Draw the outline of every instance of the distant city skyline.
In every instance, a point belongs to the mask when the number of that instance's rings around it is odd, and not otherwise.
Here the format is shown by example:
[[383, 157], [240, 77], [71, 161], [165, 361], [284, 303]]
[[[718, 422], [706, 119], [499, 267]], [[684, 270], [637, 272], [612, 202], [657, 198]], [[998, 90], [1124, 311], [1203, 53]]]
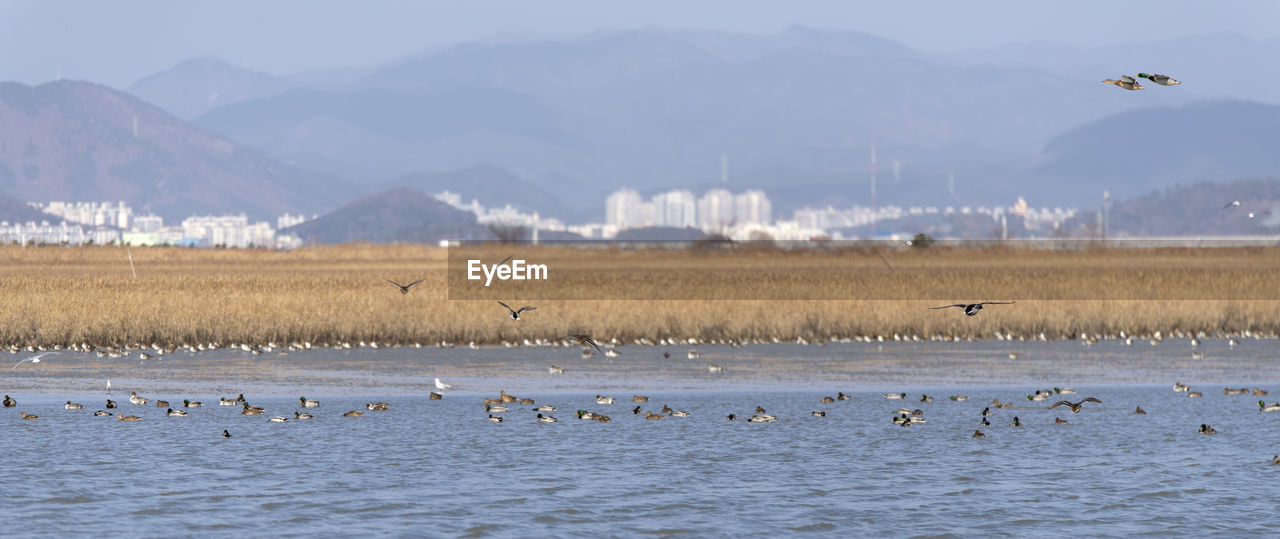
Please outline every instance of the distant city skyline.
[[713, 0], [691, 3], [662, 0], [644, 3], [547, 1], [534, 3], [511, 0], [475, 4], [447, 2], [382, 2], [364, 3], [288, 0], [273, 2], [226, 1], [213, 4], [174, 3], [155, 0], [40, 2], [0, 0], [0, 69], [8, 79], [35, 85], [61, 76], [126, 88], [140, 79], [192, 57], [214, 57], [276, 75], [291, 75], [311, 70], [370, 67], [457, 43], [528, 38], [564, 37], [647, 27], [771, 34], [793, 25], [864, 32], [929, 52], [945, 54], [1018, 43], [1054, 43], [1082, 47], [1148, 42], [1201, 34], [1235, 34], [1257, 40], [1280, 39], [1280, 3], [1256, 1], [1209, 4], [1190, 0], [1087, 1], [1048, 3], [1005, 0], [974, 4], [937, 0], [924, 0], [905, 5], [822, 0], [795, 4], [745, 0]]

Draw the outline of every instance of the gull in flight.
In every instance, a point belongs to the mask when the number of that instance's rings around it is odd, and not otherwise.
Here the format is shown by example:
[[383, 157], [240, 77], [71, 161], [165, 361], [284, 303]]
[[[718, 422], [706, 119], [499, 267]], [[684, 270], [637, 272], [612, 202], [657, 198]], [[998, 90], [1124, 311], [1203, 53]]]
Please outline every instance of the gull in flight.
[[1239, 207], [1242, 203], [1238, 200], [1233, 200], [1222, 207], [1223, 210], [1227, 210], [1227, 209], [1235, 207]]
[[445, 384], [437, 377], [435, 380], [435, 386], [438, 390], [442, 391], [453, 388], [453, 386], [449, 384]]
[[535, 310], [537, 307], [529, 306], [524, 306], [517, 310], [513, 310], [510, 306], [500, 301], [497, 302], [508, 310], [510, 314], [509, 314], [512, 320], [520, 320], [519, 316], [521, 312]]
[[399, 288], [402, 294], [408, 294], [410, 289], [417, 284], [423, 281], [425, 279], [420, 279], [411, 283], [407, 285], [402, 285], [396, 282], [389, 279], [385, 279], [389, 282]]
[[933, 307], [930, 309], [942, 309], [954, 307], [959, 307], [964, 309], [964, 314], [968, 316], [975, 316], [982, 309], [984, 305], [1003, 304], [1012, 304], [1015, 302], [980, 302], [982, 303], [968, 304], [956, 304], [938, 307]]
[[579, 344], [584, 346], [589, 345], [595, 348], [599, 352], [603, 355], [603, 353], [598, 346], [598, 344], [588, 335], [569, 335], [565, 338], [570, 338], [574, 339]]
[[23, 359], [13, 366], [14, 369], [19, 365], [25, 362], [29, 361], [33, 363], [39, 363], [42, 357], [59, 353], [50, 351], [48, 352], [43, 352], [39, 354]]

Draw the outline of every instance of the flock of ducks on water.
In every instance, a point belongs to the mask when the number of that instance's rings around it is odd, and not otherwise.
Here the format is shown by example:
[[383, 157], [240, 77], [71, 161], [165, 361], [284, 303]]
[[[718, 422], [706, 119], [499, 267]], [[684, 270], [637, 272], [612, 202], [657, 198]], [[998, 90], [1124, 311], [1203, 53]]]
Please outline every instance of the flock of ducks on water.
[[[167, 400], [157, 400], [153, 402], [157, 408], [165, 408], [163, 415], [167, 417], [190, 417], [188, 409], [204, 407], [202, 402], [184, 399], [180, 409], [174, 409]], [[248, 403], [242, 393], [235, 398], [219, 397], [219, 406], [240, 406], [240, 415], [265, 415], [265, 409]], [[154, 401], [131, 391], [128, 403], [139, 406], [145, 405]], [[385, 402], [367, 402], [366, 409], [370, 411], [389, 411], [389, 404]], [[299, 408], [319, 408], [320, 402], [301, 396], [299, 400]], [[139, 415], [125, 415], [119, 412], [113, 415], [118, 421], [129, 422], [143, 420]], [[294, 410], [292, 420], [313, 420], [313, 414]], [[63, 407], [67, 410], [84, 410], [84, 404], [67, 401]], [[7, 394], [2, 402], [4, 408], [16, 407], [18, 402]], [[22, 420], [40, 420], [39, 416], [24, 411], [19, 413]], [[274, 423], [284, 423], [291, 420], [286, 416], [273, 416], [267, 420]], [[361, 417], [365, 414], [358, 410], [351, 410], [340, 415], [344, 417]], [[116, 409], [120, 405], [114, 400], [106, 398], [105, 409]], [[112, 413], [105, 410], [97, 410], [92, 414], [97, 417], [112, 417]], [[221, 437], [230, 438], [230, 433], [225, 429]], [[432, 397], [434, 401], [439, 397]]]

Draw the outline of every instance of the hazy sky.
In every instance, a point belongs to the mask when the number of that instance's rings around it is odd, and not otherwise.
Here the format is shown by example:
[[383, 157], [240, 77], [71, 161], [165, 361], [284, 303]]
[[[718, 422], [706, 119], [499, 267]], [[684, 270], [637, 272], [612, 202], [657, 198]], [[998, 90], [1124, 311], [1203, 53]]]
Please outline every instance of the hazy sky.
[[1280, 1], [1135, 0], [1079, 0], [1054, 2], [1033, 0], [858, 2], [847, 0], [808, 0], [801, 2], [746, 0], [574, 0], [342, 1], [334, 0], [229, 0], [194, 2], [165, 0], [79, 1], [0, 1], [0, 78], [33, 84], [53, 79], [60, 68], [63, 77], [89, 80], [121, 88], [190, 57], [211, 56], [279, 75], [320, 68], [369, 66], [432, 47], [499, 36], [540, 34], [573, 35], [595, 31], [653, 26], [771, 34], [792, 25], [867, 32], [936, 53], [1013, 43], [1047, 41], [1081, 46], [1146, 41], [1206, 33], [1233, 33], [1260, 40], [1280, 37]]

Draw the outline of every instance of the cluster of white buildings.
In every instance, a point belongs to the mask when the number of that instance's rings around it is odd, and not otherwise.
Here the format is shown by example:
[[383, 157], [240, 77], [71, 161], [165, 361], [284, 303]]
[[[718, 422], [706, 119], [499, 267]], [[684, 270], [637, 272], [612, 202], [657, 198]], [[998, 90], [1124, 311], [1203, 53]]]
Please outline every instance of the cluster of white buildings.
[[611, 194], [606, 200], [606, 226], [621, 230], [632, 228], [657, 227], [697, 228], [710, 231], [749, 225], [769, 225], [772, 220], [771, 202], [762, 191], [752, 190], [736, 195], [724, 189], [716, 189], [709, 191], [699, 198], [687, 190], [675, 190], [657, 194], [646, 201], [636, 190], [624, 189]]
[[[250, 223], [246, 215], [204, 216], [187, 217], [179, 226], [165, 226], [162, 217], [154, 215], [135, 215], [132, 209], [124, 203], [65, 202], [55, 201], [47, 204], [29, 203], [34, 207], [63, 219], [61, 223], [52, 226], [47, 220], [41, 223], [10, 224], [0, 221], [0, 242], [79, 244], [87, 243], [102, 244], [121, 243], [131, 245], [174, 245], [216, 247], [253, 247], [290, 248], [301, 244], [300, 238], [290, 235], [281, 235], [267, 222]], [[307, 221], [306, 216], [285, 214], [277, 219], [277, 228], [285, 228]]]
[[849, 209], [823, 208], [802, 208], [795, 211], [794, 220], [798, 227], [828, 230], [862, 227], [876, 223], [921, 216], [983, 215], [997, 222], [1010, 219], [1021, 219], [1026, 229], [1031, 230], [1055, 229], [1076, 215], [1076, 208], [1032, 208], [1020, 197], [1014, 205], [1005, 207], [995, 206], [967, 206], [923, 207], [919, 206], [905, 207], [891, 205], [876, 207], [855, 206]]

